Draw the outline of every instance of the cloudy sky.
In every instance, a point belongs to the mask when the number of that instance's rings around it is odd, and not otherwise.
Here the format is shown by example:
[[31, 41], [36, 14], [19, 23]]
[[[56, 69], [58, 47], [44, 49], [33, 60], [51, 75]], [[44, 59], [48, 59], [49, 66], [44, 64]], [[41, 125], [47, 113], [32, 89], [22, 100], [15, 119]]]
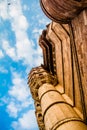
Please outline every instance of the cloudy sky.
[[38, 45], [38, 38], [42, 31], [49, 22], [49, 21], [42, 11], [39, 4], [39, 0], [0, 0], [0, 130], [38, 130], [38, 129], [34, 113], [34, 107], [32, 98], [27, 84], [27, 80], [28, 74], [32, 67], [38, 66], [39, 65], [43, 62], [42, 57], [42, 51]]

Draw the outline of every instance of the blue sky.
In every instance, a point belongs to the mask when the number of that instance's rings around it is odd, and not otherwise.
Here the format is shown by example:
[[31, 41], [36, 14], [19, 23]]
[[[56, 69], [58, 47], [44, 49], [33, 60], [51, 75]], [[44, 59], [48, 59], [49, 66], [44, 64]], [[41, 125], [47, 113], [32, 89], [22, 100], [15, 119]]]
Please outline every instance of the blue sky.
[[42, 55], [42, 51], [38, 45], [38, 38], [42, 31], [49, 22], [49, 21], [42, 11], [39, 4], [39, 0], [0, 0], [0, 130], [38, 130], [34, 112], [34, 107], [32, 98], [27, 84], [27, 80], [28, 74], [32, 67], [34, 67], [39, 65], [43, 62]]

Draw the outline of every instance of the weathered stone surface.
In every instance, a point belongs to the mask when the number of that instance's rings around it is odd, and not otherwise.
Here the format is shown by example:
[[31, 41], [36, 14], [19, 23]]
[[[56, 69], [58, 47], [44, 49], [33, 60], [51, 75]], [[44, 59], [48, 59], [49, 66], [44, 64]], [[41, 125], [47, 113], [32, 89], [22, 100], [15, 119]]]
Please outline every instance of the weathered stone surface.
[[52, 83], [54, 86], [57, 85], [58, 82], [56, 76], [54, 76], [46, 70], [42, 67], [44, 66], [39, 66], [39, 67], [32, 69], [29, 75], [28, 80], [29, 85], [32, 93], [33, 98], [36, 100], [37, 99], [38, 101], [38, 90], [41, 85], [45, 83]]
[[[39, 45], [42, 47], [43, 51], [43, 55], [44, 63], [42, 66], [38, 67], [32, 69], [29, 75], [28, 82], [32, 95], [33, 99], [35, 100], [36, 116], [38, 124], [40, 130], [74, 130], [87, 130], [87, 125], [84, 124], [87, 123], [87, 9], [83, 9], [87, 6], [87, 0], [60, 0], [62, 1], [56, 0], [41, 0], [41, 5], [43, 9], [47, 16], [49, 16], [53, 20], [59, 22], [59, 23], [52, 22], [52, 23], [48, 25], [46, 30], [43, 31], [40, 37], [39, 41]], [[69, 23], [67, 24], [60, 24], [62, 23]]]
[[[84, 107], [83, 110], [84, 112], [84, 108], [86, 112], [84, 114], [85, 118], [87, 118], [87, 9], [86, 9], [80, 13], [75, 19], [73, 19], [71, 23], [72, 23], [73, 38], [75, 43], [76, 54], [75, 54], [77, 58], [76, 65], [76, 70], [78, 74], [77, 75], [79, 83], [80, 94], [81, 98], [82, 106]], [[76, 99], [77, 101], [77, 98]]]
[[77, 16], [81, 11], [82, 10], [86, 7], [87, 7], [87, 0], [60, 0], [62, 1], [58, 0], [40, 0], [40, 2], [43, 12], [51, 19], [56, 22], [65, 23], [71, 22], [70, 21], [70, 20]]
[[54, 23], [50, 24], [49, 29], [48, 27], [47, 35], [46, 35], [48, 40], [52, 42], [55, 46], [56, 63], [56, 71], [59, 84], [63, 87], [63, 91], [72, 101], [74, 106], [78, 108], [81, 113], [83, 113], [82, 110], [81, 97], [80, 93], [79, 84], [77, 73], [77, 71], [74, 54], [73, 53], [70, 37], [69, 25], [64, 25], [63, 23], [62, 27], [60, 24], [52, 22]]

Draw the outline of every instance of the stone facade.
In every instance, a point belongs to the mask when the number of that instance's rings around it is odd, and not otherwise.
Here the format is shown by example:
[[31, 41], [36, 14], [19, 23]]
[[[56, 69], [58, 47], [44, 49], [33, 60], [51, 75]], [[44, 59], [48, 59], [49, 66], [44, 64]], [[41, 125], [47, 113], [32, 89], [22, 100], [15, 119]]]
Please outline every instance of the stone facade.
[[30, 73], [28, 78], [28, 82], [35, 104], [36, 112], [35, 112], [38, 124], [40, 130], [69, 130], [67, 129], [74, 130], [87, 130], [87, 100], [86, 102], [87, 96], [87, 8], [86, 10], [87, 4], [87, 0], [71, 0], [69, 1], [65, 0], [61, 0], [61, 2], [58, 0], [41, 0], [41, 6], [46, 15], [52, 19], [53, 20], [46, 28], [42, 33], [40, 36], [39, 40], [39, 44], [41, 47], [43, 51], [43, 65], [40, 66], [32, 69]]

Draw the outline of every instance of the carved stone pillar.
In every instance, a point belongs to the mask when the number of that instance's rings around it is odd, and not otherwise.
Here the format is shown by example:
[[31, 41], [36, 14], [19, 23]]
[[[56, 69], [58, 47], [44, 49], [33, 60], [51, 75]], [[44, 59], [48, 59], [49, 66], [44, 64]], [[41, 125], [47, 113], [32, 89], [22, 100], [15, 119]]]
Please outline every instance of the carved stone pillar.
[[[43, 120], [44, 120], [46, 130], [64, 130], [68, 129], [73, 130], [84, 130], [82, 129], [86, 130], [87, 128], [86, 126], [82, 121], [74, 110], [72, 106], [65, 101], [60, 93], [55, 89], [53, 85], [47, 83], [45, 84], [44, 84], [40, 87], [38, 91], [39, 99], [41, 103], [42, 109]], [[72, 126], [73, 124], [73, 128]]]
[[33, 98], [35, 102], [35, 106], [36, 112], [35, 112], [37, 120], [38, 125], [40, 130], [45, 130], [45, 128], [44, 124], [45, 126], [42, 113], [42, 108], [40, 100], [39, 95], [38, 96], [39, 89], [43, 84], [48, 83], [53, 84], [54, 86], [58, 83], [57, 82], [56, 76], [55, 78], [52, 74], [48, 74], [50, 73], [44, 69], [44, 68], [40, 66], [41, 67], [33, 68], [30, 73], [28, 78], [28, 82], [31, 92]]
[[[28, 81], [30, 88], [31, 92], [36, 104], [35, 103], [36, 109], [36, 115], [39, 126], [40, 129], [45, 130], [43, 129], [50, 130], [70, 130], [87, 130], [87, 126], [86, 126], [78, 115], [70, 104], [65, 101], [62, 95], [62, 94], [55, 89], [55, 85], [57, 85], [57, 82], [56, 77], [55, 77], [48, 72], [42, 67], [38, 67], [36, 68], [31, 70], [30, 74], [29, 75], [29, 83]], [[44, 126], [45, 124], [45, 127], [41, 127]]]

